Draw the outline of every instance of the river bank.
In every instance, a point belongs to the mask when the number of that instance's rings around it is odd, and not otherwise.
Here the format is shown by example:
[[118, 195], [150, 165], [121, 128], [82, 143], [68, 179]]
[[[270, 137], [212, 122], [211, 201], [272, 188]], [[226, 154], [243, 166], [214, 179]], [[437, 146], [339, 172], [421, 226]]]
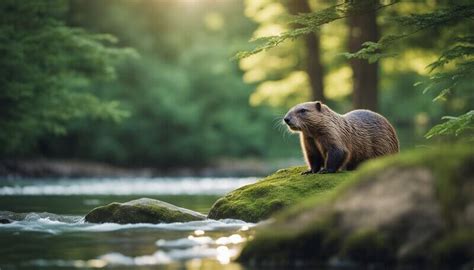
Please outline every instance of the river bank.
[[105, 163], [76, 160], [34, 159], [10, 159], [0, 160], [0, 178], [73, 178], [96, 177], [159, 177], [163, 176], [182, 177], [192, 176], [199, 177], [235, 177], [264, 176], [269, 174], [279, 168], [292, 166], [303, 163], [302, 159], [294, 158], [268, 161], [264, 161], [259, 159], [223, 159], [207, 166], [201, 167], [181, 167], [169, 168], [135, 167], [117, 166]]

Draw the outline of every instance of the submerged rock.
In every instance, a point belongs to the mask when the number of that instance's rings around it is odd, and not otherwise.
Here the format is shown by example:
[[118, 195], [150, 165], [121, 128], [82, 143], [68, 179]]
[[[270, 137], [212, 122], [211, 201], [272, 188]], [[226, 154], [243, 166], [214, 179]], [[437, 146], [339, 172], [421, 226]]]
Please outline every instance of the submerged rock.
[[213, 206], [208, 214], [208, 218], [215, 219], [222, 219], [227, 218], [243, 220], [249, 222], [257, 222], [268, 218], [273, 214], [306, 198], [318, 194], [324, 194], [349, 178], [352, 172], [344, 172], [333, 174], [318, 174], [302, 175], [301, 173], [308, 169], [305, 167], [292, 167], [294, 168], [283, 169], [253, 184], [247, 185], [233, 191], [218, 200]]
[[171, 204], [157, 200], [146, 198], [139, 199], [124, 203], [112, 203], [108, 205], [95, 208], [85, 216], [85, 221], [93, 223], [117, 223], [121, 224], [136, 223], [161, 223], [184, 222], [202, 220], [206, 219], [206, 216], [200, 213], [175, 206]]
[[0, 224], [7, 224], [12, 223], [12, 220], [5, 218], [0, 218]]
[[268, 223], [257, 230], [255, 239], [249, 242], [240, 255], [239, 260], [247, 263], [281, 265], [304, 262], [308, 264], [353, 263], [376, 265], [424, 265], [455, 268], [474, 263], [474, 196], [474, 149], [464, 146], [418, 150], [369, 162], [364, 165], [349, 179], [328, 196], [313, 196], [275, 216], [272, 222]]

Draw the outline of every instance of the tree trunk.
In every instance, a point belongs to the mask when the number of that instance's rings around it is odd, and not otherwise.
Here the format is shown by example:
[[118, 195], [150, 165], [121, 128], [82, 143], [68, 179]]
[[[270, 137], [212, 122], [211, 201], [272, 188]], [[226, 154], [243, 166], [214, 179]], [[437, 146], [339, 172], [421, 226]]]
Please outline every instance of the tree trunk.
[[[305, 63], [305, 70], [308, 75], [311, 88], [311, 96], [312, 100], [317, 100], [325, 102], [323, 79], [324, 79], [324, 72], [323, 67], [321, 63], [320, 46], [320, 38], [318, 33], [305, 35], [304, 39], [307, 56]], [[307, 13], [311, 12], [311, 10], [307, 1], [308, 0], [289, 0], [288, 4], [289, 12], [292, 14], [296, 15], [300, 13]]]
[[[378, 96], [378, 62], [370, 64], [366, 59], [351, 59], [350, 62], [353, 73], [353, 107], [357, 109], [369, 109], [377, 112]], [[364, 7], [364, 9], [349, 16], [348, 20], [349, 28], [349, 51], [354, 52], [358, 51], [363, 43], [367, 41], [378, 41], [378, 30], [376, 20], [375, 2], [373, 2]], [[360, 1], [355, 1], [356, 4]]]

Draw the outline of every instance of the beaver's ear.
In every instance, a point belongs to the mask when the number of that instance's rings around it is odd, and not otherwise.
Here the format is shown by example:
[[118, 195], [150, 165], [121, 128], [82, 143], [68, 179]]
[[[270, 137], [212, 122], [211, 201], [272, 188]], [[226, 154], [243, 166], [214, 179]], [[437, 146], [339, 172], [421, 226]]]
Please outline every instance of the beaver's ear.
[[320, 112], [321, 111], [322, 103], [320, 101], [316, 101], [315, 104], [315, 106], [318, 112], [319, 111]]

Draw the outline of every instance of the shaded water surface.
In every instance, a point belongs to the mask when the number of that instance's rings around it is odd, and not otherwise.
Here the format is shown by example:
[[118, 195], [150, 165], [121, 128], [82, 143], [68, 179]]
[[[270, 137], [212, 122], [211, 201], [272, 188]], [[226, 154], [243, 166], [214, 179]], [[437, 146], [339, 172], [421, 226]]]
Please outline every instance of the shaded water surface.
[[124, 179], [24, 180], [0, 180], [0, 218], [8, 218], [14, 222], [0, 225], [0, 269], [81, 269], [102, 268], [125, 269], [216, 269], [239, 270], [245, 267], [231, 261], [237, 254], [246, 240], [251, 237], [254, 224], [247, 223], [237, 220], [212, 220], [165, 224], [91, 224], [83, 222], [83, 216], [94, 207], [116, 201], [123, 202], [143, 197], [147, 197], [161, 200], [206, 214], [217, 198], [229, 191], [238, 187], [255, 181], [255, 178], [161, 178], [151, 179], [138, 178], [134, 179]]

